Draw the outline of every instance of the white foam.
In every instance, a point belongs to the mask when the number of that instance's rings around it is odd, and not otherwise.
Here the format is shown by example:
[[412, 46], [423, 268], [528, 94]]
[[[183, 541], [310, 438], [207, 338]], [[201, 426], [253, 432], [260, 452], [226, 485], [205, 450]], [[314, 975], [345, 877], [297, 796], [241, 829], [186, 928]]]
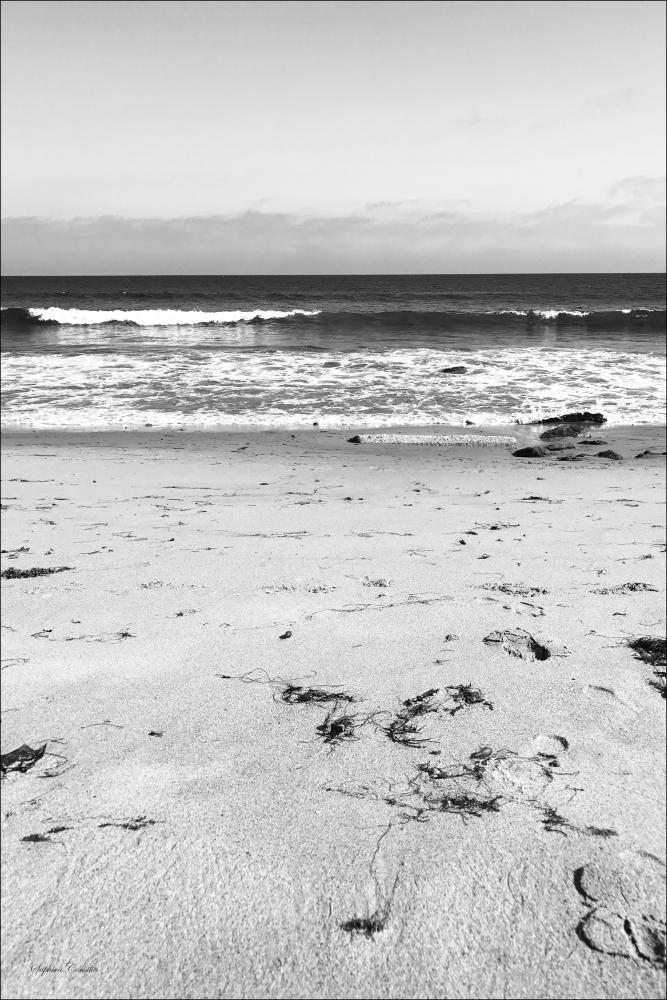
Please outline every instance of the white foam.
[[[349, 428], [355, 433], [364, 429], [403, 426], [463, 426], [467, 418], [479, 426], [498, 425], [580, 410], [603, 412], [610, 424], [663, 424], [665, 420], [665, 355], [595, 350], [494, 348], [464, 352], [419, 350], [332, 352], [284, 352], [215, 350], [82, 354], [7, 353], [2, 360], [4, 426], [65, 427], [141, 427], [148, 422], [160, 427], [208, 427], [307, 428], [316, 420], [323, 428]], [[466, 374], [454, 380], [441, 377], [440, 368], [465, 362]]]
[[359, 443], [371, 443], [404, 444], [422, 446], [462, 445], [469, 446], [488, 447], [497, 446], [514, 447], [517, 443], [517, 439], [511, 436], [491, 435], [424, 435], [390, 434], [380, 433], [382, 434], [365, 434], [359, 435]]
[[[495, 315], [536, 316], [546, 320], [551, 320], [556, 319], [561, 316], [568, 316], [578, 318], [583, 318], [589, 316], [591, 312], [576, 310], [542, 309], [544, 310], [503, 310], [489, 314]], [[631, 310], [622, 310], [622, 312], [631, 312]]]
[[37, 320], [53, 322], [64, 325], [96, 325], [114, 322], [119, 323], [129, 323], [141, 326], [172, 326], [250, 322], [257, 320], [276, 320], [299, 316], [316, 316], [320, 312], [295, 309], [286, 311], [260, 309], [248, 311], [207, 312], [199, 310], [186, 311], [180, 310], [101, 310], [67, 309], [56, 307], [28, 309], [29, 314]]

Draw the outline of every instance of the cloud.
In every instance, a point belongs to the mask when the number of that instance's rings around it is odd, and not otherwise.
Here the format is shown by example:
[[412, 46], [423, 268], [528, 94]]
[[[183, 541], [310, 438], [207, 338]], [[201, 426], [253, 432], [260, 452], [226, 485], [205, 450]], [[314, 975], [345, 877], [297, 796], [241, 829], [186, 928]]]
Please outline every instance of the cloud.
[[3, 220], [2, 269], [4, 274], [379, 273], [663, 270], [664, 266], [664, 181], [658, 178], [636, 177], [621, 179], [600, 203], [573, 201], [514, 216], [492, 215], [454, 208], [430, 212], [409, 205], [398, 214], [388, 213], [384, 204], [367, 205], [362, 212], [336, 216], [306, 216], [253, 210], [236, 215], [159, 219], [109, 217], [57, 220], [23, 217]]

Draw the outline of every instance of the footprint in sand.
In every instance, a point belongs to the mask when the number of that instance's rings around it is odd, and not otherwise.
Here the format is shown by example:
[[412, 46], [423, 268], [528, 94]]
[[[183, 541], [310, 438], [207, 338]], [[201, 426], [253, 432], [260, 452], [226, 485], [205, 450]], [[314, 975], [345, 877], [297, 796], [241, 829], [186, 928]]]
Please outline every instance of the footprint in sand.
[[574, 886], [589, 909], [576, 927], [577, 937], [592, 950], [609, 956], [636, 959], [655, 967], [665, 968], [666, 926], [661, 916], [665, 911], [665, 868], [662, 862], [648, 854], [625, 851], [605, 864], [595, 861], [578, 868], [573, 874]]
[[485, 595], [483, 596], [477, 596], [473, 599], [477, 602], [491, 602], [496, 604], [500, 604], [503, 609], [510, 611], [517, 615], [527, 615], [533, 617], [541, 617], [545, 615], [544, 607], [528, 601], [502, 599]]
[[560, 766], [560, 756], [568, 749], [569, 743], [564, 737], [541, 734], [522, 746], [516, 754], [506, 755], [501, 754], [490, 760], [485, 769], [486, 782], [492, 782], [494, 790], [509, 798], [536, 802], [554, 780], [554, 770]]
[[519, 629], [514, 631], [506, 630], [492, 632], [482, 640], [487, 644], [497, 644], [512, 656], [528, 660], [545, 660], [550, 658], [552, 654], [550, 649], [538, 641], [525, 630]]

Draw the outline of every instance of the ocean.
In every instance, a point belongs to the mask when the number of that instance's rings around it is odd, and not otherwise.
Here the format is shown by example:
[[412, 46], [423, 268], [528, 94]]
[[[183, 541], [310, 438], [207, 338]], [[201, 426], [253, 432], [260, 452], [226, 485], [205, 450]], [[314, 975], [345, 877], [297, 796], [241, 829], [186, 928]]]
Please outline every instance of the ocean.
[[[665, 424], [665, 279], [659, 274], [569, 274], [547, 275], [64, 277], [7, 277], [2, 279], [2, 421], [5, 429], [227, 429], [368, 428], [475, 424], [499, 425], [582, 409], [604, 412], [611, 424]], [[443, 368], [464, 366], [463, 373], [444, 373]]]

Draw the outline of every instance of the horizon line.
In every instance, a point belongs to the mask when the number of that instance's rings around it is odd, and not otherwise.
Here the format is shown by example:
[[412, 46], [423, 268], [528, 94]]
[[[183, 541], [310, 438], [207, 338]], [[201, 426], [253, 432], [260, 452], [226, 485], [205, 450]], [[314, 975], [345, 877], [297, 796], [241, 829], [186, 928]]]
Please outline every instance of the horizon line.
[[299, 277], [304, 278], [357, 277], [465, 277], [486, 276], [491, 277], [520, 276], [565, 276], [585, 274], [590, 275], [667, 275], [665, 270], [640, 271], [628, 270], [599, 271], [593, 270], [574, 270], [572, 271], [472, 271], [464, 272], [444, 271], [408, 272], [395, 271], [379, 272], [320, 272], [316, 273], [300, 272], [189, 272], [182, 273], [170, 272], [72, 274], [0, 274], [0, 281], [9, 278], [138, 278], [163, 277], [184, 278], [192, 277], [225, 278], [242, 278], [247, 277], [278, 278]]

